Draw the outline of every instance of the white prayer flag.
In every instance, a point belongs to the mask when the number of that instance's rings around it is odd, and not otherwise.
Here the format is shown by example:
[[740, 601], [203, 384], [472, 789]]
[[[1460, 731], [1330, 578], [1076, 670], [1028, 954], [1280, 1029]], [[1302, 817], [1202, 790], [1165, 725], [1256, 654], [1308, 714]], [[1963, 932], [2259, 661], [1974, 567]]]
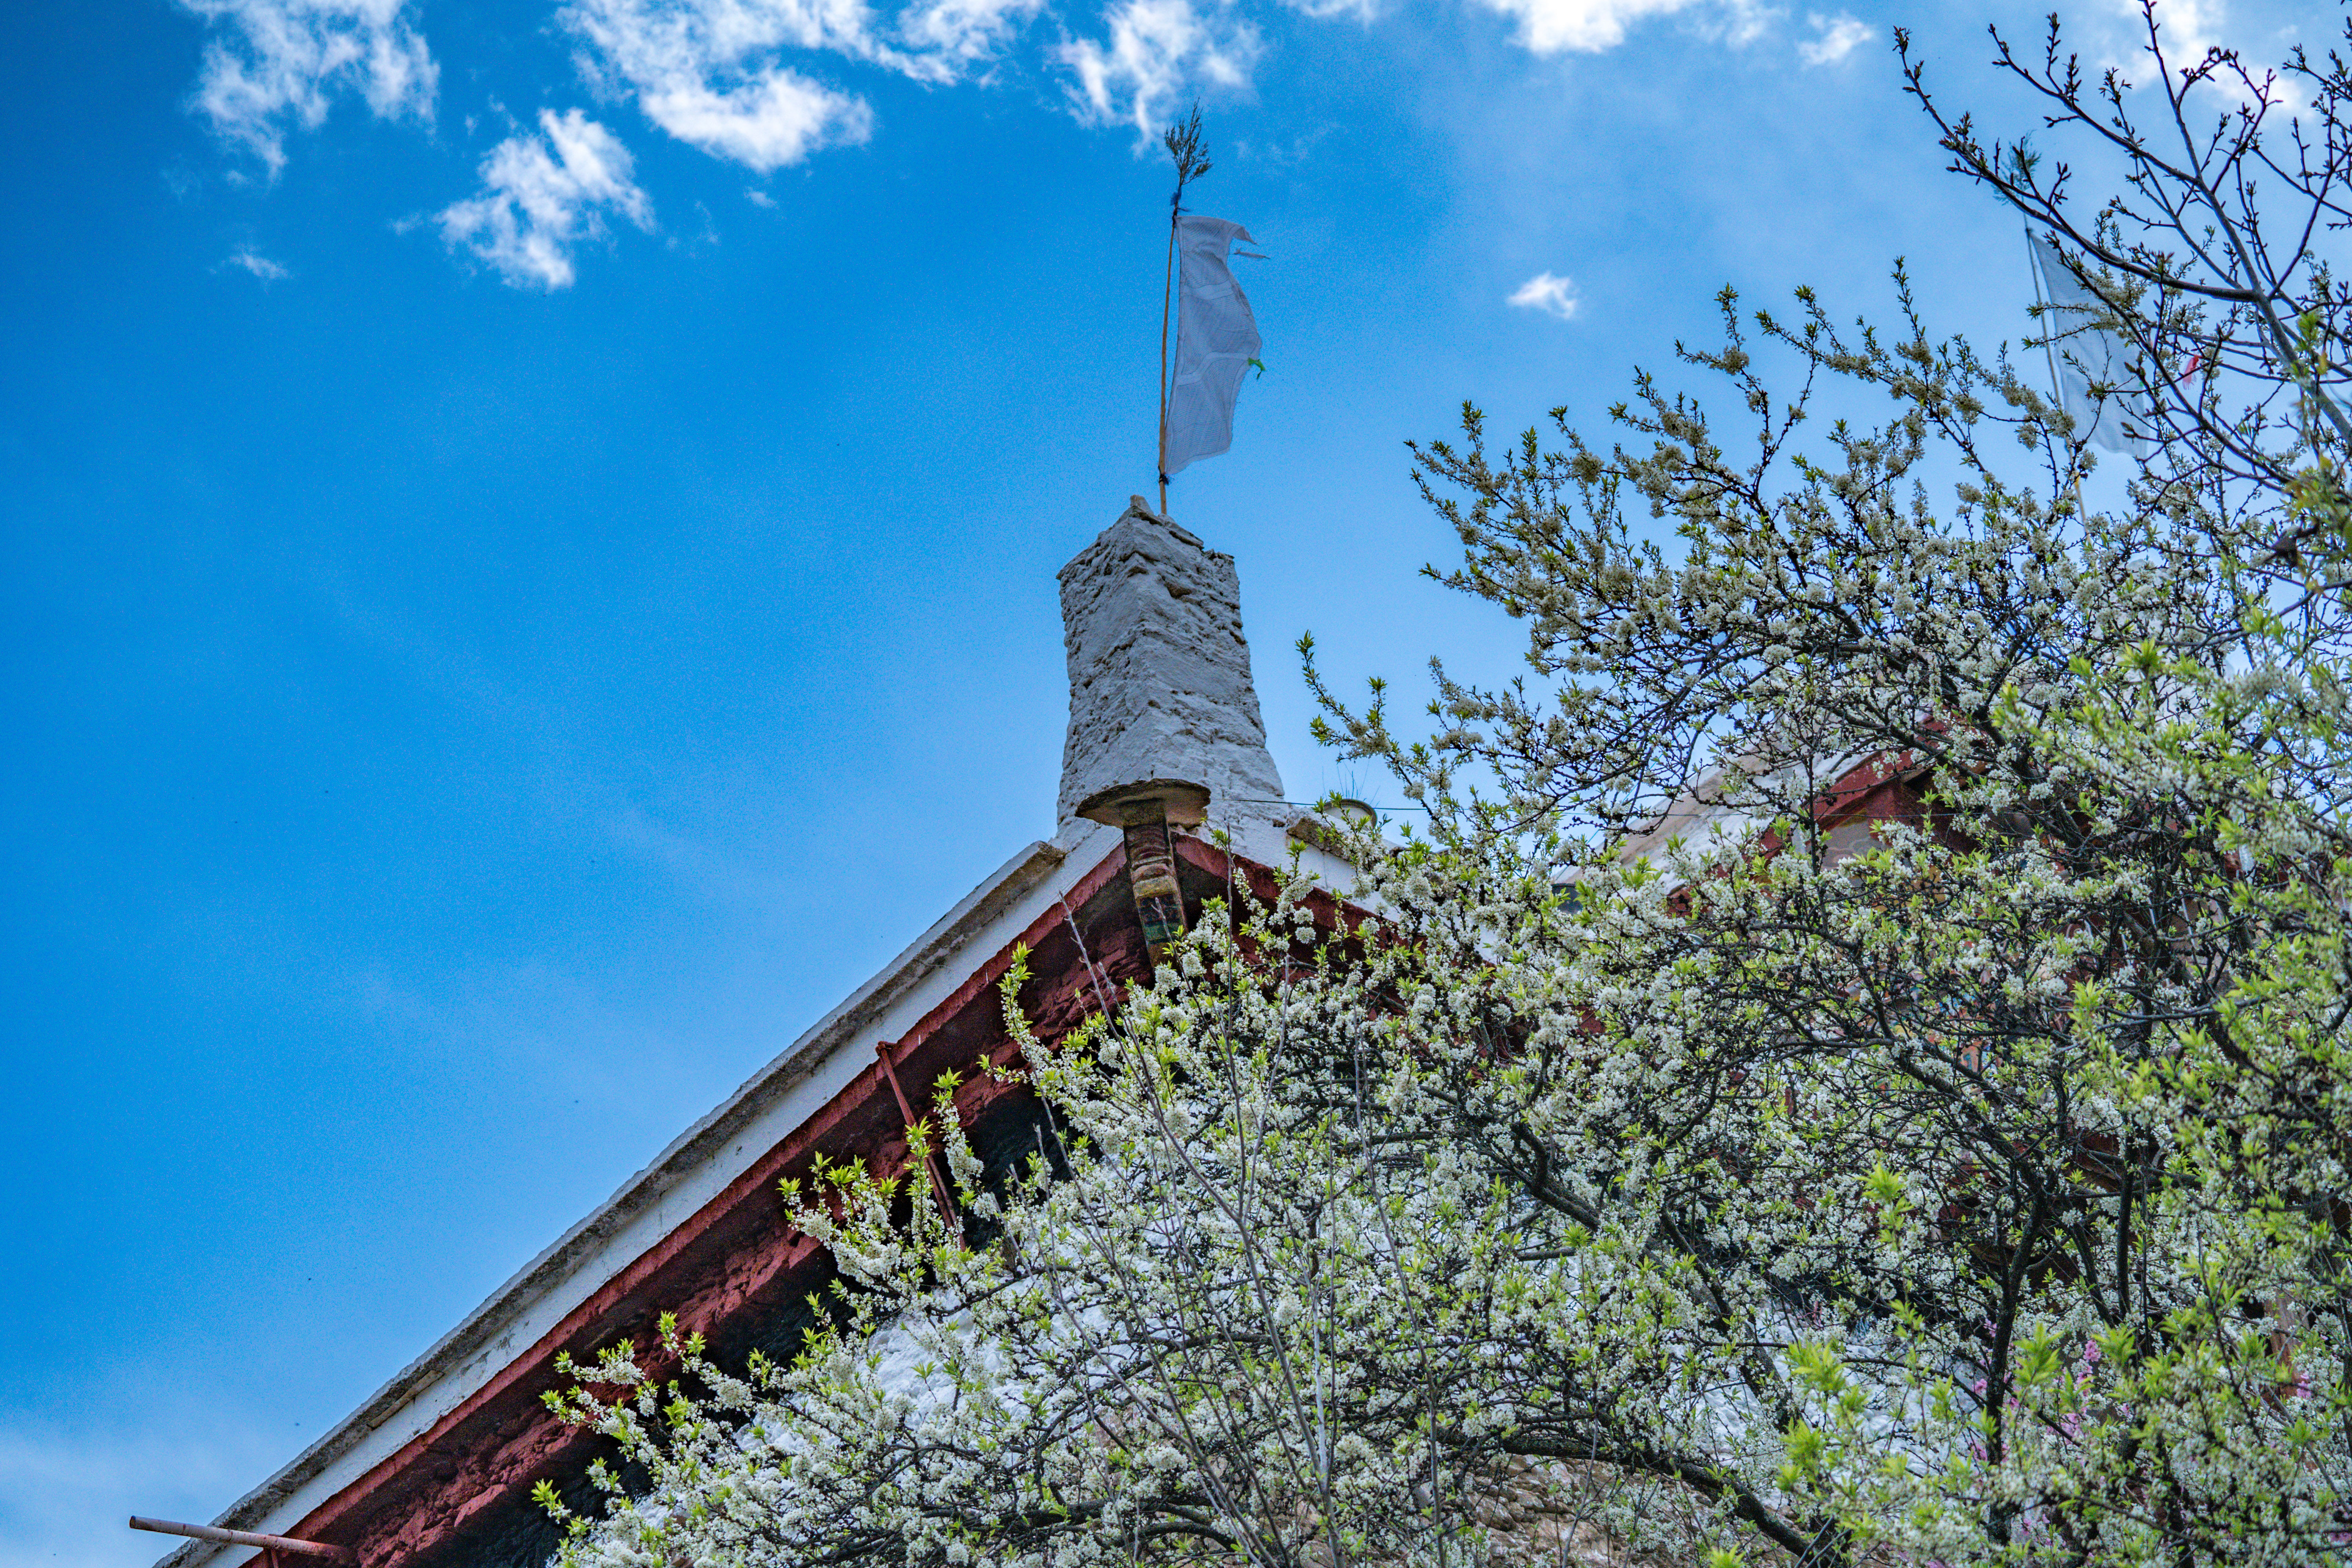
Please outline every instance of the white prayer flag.
[[[2137, 458], [2146, 429], [2139, 399], [2132, 395], [2134, 354], [2113, 331], [2095, 323], [2114, 314], [2074, 274], [2046, 238], [2029, 230], [2028, 237], [2046, 309], [2042, 324], [2050, 343], [2063, 405], [2092, 444]], [[2094, 404], [2093, 384], [2110, 389], [2103, 404]]]
[[1176, 221], [1179, 258], [1177, 346], [1167, 409], [1163, 477], [1176, 475], [1195, 459], [1223, 453], [1230, 447], [1239, 384], [1263, 346], [1249, 305], [1230, 268], [1228, 257], [1234, 240], [1256, 243], [1241, 225], [1212, 217], [1182, 215]]

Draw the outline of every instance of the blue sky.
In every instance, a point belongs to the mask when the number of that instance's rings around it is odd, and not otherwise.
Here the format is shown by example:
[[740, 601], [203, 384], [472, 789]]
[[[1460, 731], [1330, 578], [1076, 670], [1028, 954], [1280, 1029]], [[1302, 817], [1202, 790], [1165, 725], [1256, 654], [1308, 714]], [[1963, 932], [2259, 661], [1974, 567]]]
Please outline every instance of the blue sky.
[[[1050, 833], [1066, 696], [1053, 571], [1148, 485], [1167, 177], [1138, 136], [1199, 95], [1217, 163], [1195, 205], [1248, 225], [1272, 259], [1245, 264], [1270, 370], [1245, 388], [1234, 450], [1179, 479], [1175, 515], [1238, 560], [1274, 752], [1296, 796], [1360, 781], [1312, 747], [1291, 641], [1312, 628], [1334, 675], [1387, 674], [1412, 692], [1430, 654], [1507, 670], [1511, 631], [1414, 575], [1451, 545], [1412, 493], [1402, 440], [1446, 433], [1465, 396], [1512, 430], [1562, 403], [1596, 428], [1637, 363], [1663, 369], [1728, 281], [1761, 303], [1811, 282], [1842, 315], [1887, 308], [1886, 266], [1906, 254], [1937, 326], [2014, 338], [2031, 289], [2016, 222], [1948, 175], [1888, 55], [1891, 26], [1912, 25], [1946, 85], [2014, 112], [1983, 71], [1985, 19], [2032, 28], [2033, 5], [1832, 8], [1748, 0], [950, 0], [867, 10], [850, 0], [21, 0], [0, 16], [9, 331], [0, 336], [0, 637], [6, 646], [0, 1183], [0, 1563], [127, 1566], [159, 1554], [123, 1513], [206, 1519], [334, 1421], [1026, 840]], [[2275, 55], [2302, 10], [2206, 4], [2174, 18]], [[2125, 50], [2124, 16], [2104, 0], [2074, 15], [2093, 58]]]

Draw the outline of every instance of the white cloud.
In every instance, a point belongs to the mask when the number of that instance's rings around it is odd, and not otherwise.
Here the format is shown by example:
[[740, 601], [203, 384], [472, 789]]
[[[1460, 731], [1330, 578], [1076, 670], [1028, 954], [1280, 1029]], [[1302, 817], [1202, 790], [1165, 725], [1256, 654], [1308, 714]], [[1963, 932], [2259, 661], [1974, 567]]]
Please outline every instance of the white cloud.
[[1191, 86], [1245, 88], [1263, 45], [1255, 28], [1233, 17], [1230, 5], [1213, 2], [1205, 14], [1190, 0], [1117, 0], [1104, 12], [1110, 29], [1107, 45], [1087, 38], [1065, 41], [1053, 53], [1077, 79], [1072, 94], [1082, 120], [1091, 123], [1131, 122], [1147, 142]]
[[451, 247], [464, 246], [496, 268], [511, 284], [557, 290], [574, 281], [570, 251], [580, 240], [603, 237], [604, 210], [616, 211], [644, 230], [654, 226], [650, 202], [634, 181], [632, 156], [610, 132], [577, 109], [566, 112], [541, 111], [541, 134], [523, 133], [503, 141], [482, 163], [483, 195], [444, 209], [436, 217], [445, 238]]
[[789, 47], [872, 58], [876, 51], [870, 11], [858, 0], [579, 0], [561, 13], [564, 21], [590, 47], [583, 67], [604, 87], [633, 94], [645, 115], [666, 132], [711, 153], [762, 172], [796, 163], [827, 145], [861, 142], [871, 134], [873, 116], [867, 104], [774, 62], [775, 51]]
[[221, 266], [240, 268], [265, 283], [281, 280], [289, 276], [289, 270], [281, 265], [262, 256], [249, 247], [240, 248], [227, 257]]
[[[2222, 34], [2228, 20], [2226, 0], [2157, 0], [2156, 16], [2166, 63], [2175, 76], [2202, 61], [2212, 48], [2228, 47]], [[2225, 72], [2207, 79], [2204, 89], [2214, 96], [2205, 112], [2247, 111], [2263, 105], [2285, 110], [2294, 119], [2310, 128], [2316, 105], [2306, 84], [2284, 77], [2270, 81], [2267, 97]], [[2101, 65], [2118, 71], [2126, 81], [2144, 89], [2158, 84], [2153, 59], [2148, 56], [2146, 25], [2137, 0], [2115, 0], [2114, 14], [2102, 52]], [[2291, 25], [2279, 30], [2279, 37], [2292, 41], [2296, 29]]]
[[1759, 0], [1729, 0], [1722, 29], [1723, 38], [1735, 47], [1742, 47], [1753, 42], [1787, 15], [1786, 8], [1764, 4]]
[[[2202, 59], [2209, 49], [2219, 45], [2223, 6], [2221, 0], [2159, 0], [2157, 16], [2166, 56], [2176, 72]], [[2135, 25], [2141, 20], [2138, 4], [2118, 0], [2118, 7]], [[2135, 52], [2137, 63], [2145, 64], [2147, 58]], [[2144, 46], [2144, 36], [2137, 41]]]
[[1579, 310], [1580, 300], [1571, 279], [1553, 275], [1547, 269], [1530, 279], [1507, 298], [1507, 303], [1514, 307], [1535, 310], [1564, 321], [1572, 319]]
[[1536, 54], [1548, 55], [1564, 51], [1601, 52], [1622, 43], [1627, 25], [1647, 16], [1669, 14], [1683, 9], [1691, 0], [1483, 0], [1489, 8], [1519, 20], [1518, 43]]
[[1290, 8], [1312, 18], [1320, 19], [1346, 16], [1366, 25], [1377, 20], [1387, 10], [1381, 0], [1283, 0]]
[[228, 35], [207, 40], [193, 103], [222, 137], [248, 148], [276, 174], [285, 162], [284, 140], [289, 124], [310, 130], [322, 122], [334, 95], [355, 87], [379, 118], [432, 120], [438, 70], [421, 35], [404, 16], [408, 0], [179, 0], [185, 8]]
[[862, 0], [574, 0], [559, 13], [560, 19], [591, 47], [590, 68], [631, 85], [751, 71], [782, 47], [835, 52], [856, 58], [872, 58], [877, 49], [872, 13]]
[[1020, 26], [1042, 9], [1043, 0], [928, 0], [925, 4], [908, 7], [899, 17], [897, 34], [910, 52], [898, 53], [890, 62], [918, 79], [940, 82], [953, 81], [977, 64], [994, 57]]
[[[1766, 35], [1789, 15], [1787, 7], [1761, 0], [1481, 0], [1490, 9], [1518, 20], [1517, 42], [1534, 54], [1548, 56], [1566, 52], [1601, 53], [1623, 44], [1628, 27], [1646, 17], [1696, 11], [1686, 28], [1698, 37], [1742, 48]], [[1859, 36], [1847, 38], [1842, 31], [1832, 31], [1818, 47], [1835, 45], [1838, 56], [1875, 34], [1864, 25], [1842, 13], [1835, 26], [1839, 29], [1861, 28]], [[1372, 0], [1291, 0], [1292, 4], [1320, 5], [1331, 10]]]
[[1797, 43], [1797, 53], [1808, 67], [1822, 67], [1843, 59], [1858, 47], [1876, 37], [1875, 29], [1846, 12], [1829, 18], [1816, 13], [1809, 15], [1807, 20], [1817, 35], [1814, 39]]
[[785, 48], [830, 53], [940, 85], [961, 79], [997, 54], [1016, 29], [1039, 10], [1044, 0], [918, 0], [886, 27], [863, 0], [570, 0], [559, 16], [583, 42], [582, 68], [601, 89], [634, 96], [646, 115], [667, 132], [713, 154], [763, 172], [799, 162], [827, 146], [860, 143], [872, 134], [873, 114], [867, 103], [785, 66], [777, 56]]
[[863, 142], [872, 134], [872, 110], [862, 100], [841, 94], [787, 68], [777, 66], [724, 91], [700, 77], [678, 77], [641, 87], [638, 104], [649, 119], [671, 135], [716, 156], [726, 157], [761, 173], [797, 163], [826, 145]]

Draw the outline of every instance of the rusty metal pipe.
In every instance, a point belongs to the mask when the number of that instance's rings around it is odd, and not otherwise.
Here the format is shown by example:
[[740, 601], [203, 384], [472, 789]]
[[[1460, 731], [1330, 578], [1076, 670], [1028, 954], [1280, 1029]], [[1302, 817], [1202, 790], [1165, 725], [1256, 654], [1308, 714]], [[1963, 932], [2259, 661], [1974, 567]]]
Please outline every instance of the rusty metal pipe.
[[350, 1548], [280, 1536], [135, 1516], [130, 1517], [129, 1527], [136, 1530], [176, 1535], [215, 1542], [319, 1558], [341, 1563], [357, 1564], [359, 1555]]

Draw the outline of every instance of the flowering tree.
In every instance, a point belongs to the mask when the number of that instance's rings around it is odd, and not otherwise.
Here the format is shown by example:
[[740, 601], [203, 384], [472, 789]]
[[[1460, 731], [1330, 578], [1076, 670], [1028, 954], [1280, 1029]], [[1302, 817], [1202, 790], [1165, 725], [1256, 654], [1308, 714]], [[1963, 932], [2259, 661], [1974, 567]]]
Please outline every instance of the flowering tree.
[[[1053, 1132], [1021, 1182], [991, 1187], [940, 1092], [934, 1142], [954, 1179], [956, 1224], [863, 1167], [828, 1168], [785, 1196], [842, 1270], [824, 1320], [793, 1362], [721, 1369], [673, 1333], [681, 1377], [657, 1386], [619, 1346], [558, 1404], [615, 1438], [640, 1478], [571, 1524], [574, 1564], [1568, 1562], [2300, 1564], [2352, 1561], [2352, 1121], [2343, 539], [2329, 520], [2346, 447], [2326, 411], [2331, 317], [2273, 361], [2301, 411], [2245, 461], [2211, 432], [2259, 427], [2276, 386], [2220, 375], [2119, 486], [2095, 477], [2076, 421], [2008, 363], [1929, 335], [1899, 274], [1900, 331], [1842, 331], [1807, 293], [1790, 320], [1722, 305], [1722, 342], [1683, 360], [1726, 388], [1752, 442], [1735, 457], [1703, 402], [1641, 376], [1606, 451], [1571, 429], [1492, 450], [1474, 409], [1460, 441], [1419, 448], [1422, 486], [1465, 550], [1448, 581], [1527, 623], [1529, 677], [1494, 689], [1440, 675], [1431, 733], [1399, 735], [1380, 689], [1360, 709], [1315, 681], [1331, 743], [1389, 766], [1431, 822], [1399, 846], [1359, 835], [1353, 914], [1296, 884], [1201, 922], [1153, 979], [1052, 1048], [1025, 1033], [1017, 970], [1004, 997]], [[1824, 831], [1835, 784], [1895, 780], [1911, 804], [1857, 834]], [[2121, 329], [2142, 295], [2106, 275]]]
[[[2032, 136], [1984, 138], [1970, 115], [1948, 113], [1906, 33], [1896, 30], [1909, 92], [1933, 120], [1954, 171], [1999, 195], [2054, 245], [2066, 269], [2108, 309], [2102, 324], [2119, 332], [2133, 352], [2116, 377], [2138, 423], [2161, 436], [2173, 481], [2195, 487], [2220, 521], [2285, 523], [2268, 546], [2293, 566], [2308, 545], [2339, 560], [2352, 539], [2343, 455], [2352, 437], [2344, 345], [2352, 328], [2352, 295], [2331, 242], [2352, 218], [2352, 66], [2339, 51], [2315, 59], [2299, 44], [2277, 69], [2265, 69], [2219, 46], [2184, 55], [2168, 47], [2157, 0], [2137, 0], [2143, 47], [2139, 63], [2086, 75], [2053, 13], [2040, 49], [2024, 52], [1991, 28], [1997, 70], [2042, 109], [2042, 128], [2087, 165], [2037, 150]], [[2109, 193], [2085, 205], [2076, 192], [2084, 166], [2116, 174]], [[2265, 502], [2290, 499], [2284, 517]]]

